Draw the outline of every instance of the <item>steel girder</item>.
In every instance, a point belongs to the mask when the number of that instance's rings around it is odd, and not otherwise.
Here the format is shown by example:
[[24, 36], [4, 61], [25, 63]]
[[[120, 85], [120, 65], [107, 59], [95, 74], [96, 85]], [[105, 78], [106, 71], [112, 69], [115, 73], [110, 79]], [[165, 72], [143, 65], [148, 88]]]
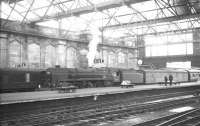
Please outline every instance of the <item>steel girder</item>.
[[47, 15], [41, 19], [37, 19], [32, 21], [32, 23], [42, 22], [43, 21], [51, 19], [59, 19], [72, 16], [78, 16], [82, 14], [90, 13], [96, 11], [96, 10], [101, 11], [112, 8], [119, 7], [125, 4], [127, 5], [137, 3], [148, 1], [150, 0], [113, 0], [105, 2], [95, 5], [95, 7], [93, 6], [86, 6], [73, 9], [69, 10], [65, 12], [62, 12], [51, 15]]
[[123, 28], [137, 26], [150, 25], [159, 23], [170, 22], [181, 20], [195, 18], [200, 17], [200, 14], [191, 14], [187, 15], [184, 15], [174, 16], [161, 18], [157, 19], [153, 19], [141, 21], [135, 22], [125, 23], [118, 25], [119, 24], [115, 25], [106, 26], [102, 28], [103, 30], [108, 29], [114, 29], [121, 28], [125, 27]]
[[10, 4], [15, 3], [22, 1], [24, 0], [2, 0], [2, 1], [10, 3]]

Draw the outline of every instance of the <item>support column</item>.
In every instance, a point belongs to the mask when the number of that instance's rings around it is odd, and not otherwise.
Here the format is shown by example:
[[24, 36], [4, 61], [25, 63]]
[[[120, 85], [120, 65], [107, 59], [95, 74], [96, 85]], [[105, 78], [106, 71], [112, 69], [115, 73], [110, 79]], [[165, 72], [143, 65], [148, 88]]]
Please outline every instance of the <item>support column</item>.
[[6, 34], [0, 34], [1, 35], [0, 38], [0, 67], [3, 68], [9, 67], [8, 64], [9, 64], [8, 60], [9, 62], [8, 49], [9, 45], [8, 40], [8, 35]]
[[45, 68], [45, 57], [46, 47], [45, 43], [40, 43], [40, 68], [43, 68], [41, 69]]
[[22, 64], [23, 64], [25, 65], [23, 67], [27, 68], [28, 66], [28, 43], [27, 36], [25, 36], [25, 40], [22, 44], [22, 49], [23, 47], [22, 51], [22, 55], [21, 53], [22, 59]]

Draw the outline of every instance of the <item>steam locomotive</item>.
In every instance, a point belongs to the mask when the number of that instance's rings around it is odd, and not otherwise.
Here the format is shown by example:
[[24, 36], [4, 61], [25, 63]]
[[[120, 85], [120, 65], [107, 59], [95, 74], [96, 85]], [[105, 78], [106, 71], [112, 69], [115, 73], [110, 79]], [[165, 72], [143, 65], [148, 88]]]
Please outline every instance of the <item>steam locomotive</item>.
[[193, 70], [194, 69], [187, 70], [181, 69], [183, 70], [177, 69], [156, 69], [140, 70], [128, 69], [106, 68], [100, 68], [96, 69], [92, 68], [84, 69], [60, 68], [51, 68], [43, 70], [18, 69], [5, 69], [0, 69], [0, 92], [21, 91], [32, 91], [40, 87], [50, 88], [54, 88], [59, 86], [63, 84], [63, 83], [75, 86], [79, 88], [95, 87], [114, 86], [118, 86], [124, 81], [129, 81], [135, 84], [154, 84], [164, 82], [164, 76], [173, 75], [174, 81], [179, 82], [187, 82], [196, 81], [200, 80], [200, 70], [197, 69]]

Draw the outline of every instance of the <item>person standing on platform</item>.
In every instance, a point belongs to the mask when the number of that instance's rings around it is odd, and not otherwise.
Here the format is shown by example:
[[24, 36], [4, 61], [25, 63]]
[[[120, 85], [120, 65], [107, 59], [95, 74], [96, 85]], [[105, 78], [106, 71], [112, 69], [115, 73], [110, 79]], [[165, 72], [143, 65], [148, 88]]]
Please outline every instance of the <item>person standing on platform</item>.
[[166, 86], [167, 86], [168, 78], [167, 76], [164, 77], [165, 85]]
[[172, 86], [173, 76], [170, 74], [169, 76], [170, 86]]

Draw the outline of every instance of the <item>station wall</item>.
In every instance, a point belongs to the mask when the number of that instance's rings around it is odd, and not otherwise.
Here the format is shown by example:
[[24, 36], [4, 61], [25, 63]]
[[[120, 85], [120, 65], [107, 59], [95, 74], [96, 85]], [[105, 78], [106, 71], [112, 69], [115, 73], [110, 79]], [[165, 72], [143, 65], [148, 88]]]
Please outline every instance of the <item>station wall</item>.
[[[51, 67], [55, 67], [55, 65], [60, 65], [61, 67], [74, 68], [82, 68], [87, 67], [87, 59], [86, 54], [80, 53], [84, 50], [88, 51], [88, 47], [89, 41], [86, 39], [78, 39], [80, 40], [69, 38], [63, 37], [63, 34], [59, 35], [55, 35], [53, 37], [47, 33], [52, 33], [49, 27], [46, 34], [42, 28], [37, 26], [38, 32], [33, 28], [23, 24], [23, 26], [15, 22], [9, 22], [9, 20], [5, 26], [1, 28], [2, 32], [0, 34], [0, 67], [3, 68], [9, 67], [14, 68], [30, 68], [39, 69]], [[106, 67], [123, 68], [133, 68], [137, 69], [137, 52], [134, 48], [125, 47], [121, 48], [120, 46], [107, 45], [101, 44], [101, 46], [98, 46], [98, 53], [103, 54], [99, 57], [105, 60]], [[55, 29], [52, 29], [53, 32], [57, 33]]]
[[[143, 59], [143, 64], [147, 65], [151, 65], [155, 66], [159, 68], [166, 67], [166, 63], [169, 62], [180, 62], [191, 61], [191, 66], [196, 67], [200, 67], [200, 30], [198, 29], [196, 29], [192, 31], [192, 46], [193, 44], [192, 51], [193, 52], [192, 54], [180, 55], [175, 55], [159, 56], [145, 56], [145, 45], [143, 40], [140, 40], [140, 45], [141, 45], [139, 49], [138, 48], [139, 53], [139, 57], [137, 58]], [[185, 43], [185, 41], [182, 42]], [[168, 53], [170, 53], [169, 51]]]

